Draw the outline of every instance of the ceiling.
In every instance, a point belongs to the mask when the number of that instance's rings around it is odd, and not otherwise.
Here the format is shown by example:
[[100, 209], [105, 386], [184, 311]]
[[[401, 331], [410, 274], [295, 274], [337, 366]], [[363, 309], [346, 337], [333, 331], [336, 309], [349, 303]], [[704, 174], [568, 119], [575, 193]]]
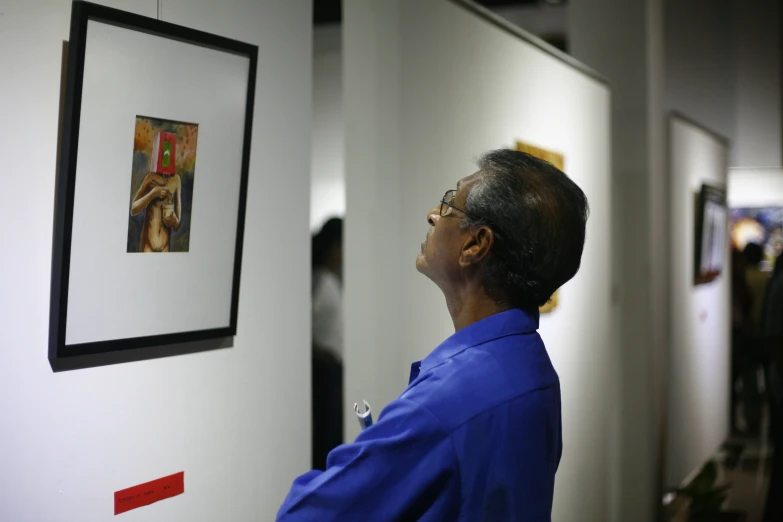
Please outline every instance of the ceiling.
[[[342, 0], [313, 0], [314, 25], [331, 24], [337, 24], [341, 23], [342, 17]], [[565, 4], [568, 0], [474, 0], [478, 3], [487, 7], [491, 8], [511, 6], [532, 5], [540, 3], [561, 4]]]

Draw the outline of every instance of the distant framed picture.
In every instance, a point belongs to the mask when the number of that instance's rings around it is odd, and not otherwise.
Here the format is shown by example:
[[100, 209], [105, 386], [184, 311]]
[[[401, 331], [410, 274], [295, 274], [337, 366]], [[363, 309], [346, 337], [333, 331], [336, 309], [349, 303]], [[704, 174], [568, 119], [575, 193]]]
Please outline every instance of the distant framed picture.
[[236, 334], [246, 195], [250, 155], [257, 58], [257, 46], [78, 0], [73, 2], [59, 156], [52, 266], [49, 351], [50, 360], [232, 336]]
[[750, 243], [755, 243], [762, 247], [763, 255], [761, 270], [772, 272], [776, 260], [783, 252], [783, 207], [762, 207], [760, 208], [730, 208], [731, 228], [731, 240], [732, 248], [742, 251]]
[[695, 285], [709, 283], [719, 276], [723, 270], [728, 238], [728, 213], [725, 188], [703, 184], [697, 198], [695, 260]]
[[[524, 152], [548, 162], [560, 170], [564, 172], [565, 161], [564, 156], [560, 153], [549, 150], [527, 143], [520, 141], [516, 141], [516, 151]], [[552, 313], [558, 306], [559, 296], [560, 291], [558, 288], [547, 303], [539, 308], [539, 313], [544, 314]]]

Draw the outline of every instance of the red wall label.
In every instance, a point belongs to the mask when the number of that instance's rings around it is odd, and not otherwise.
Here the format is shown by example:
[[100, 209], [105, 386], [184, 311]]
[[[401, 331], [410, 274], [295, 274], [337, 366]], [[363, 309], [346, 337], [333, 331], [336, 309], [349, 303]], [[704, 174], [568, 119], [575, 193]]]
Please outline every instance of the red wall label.
[[178, 495], [184, 493], [184, 472], [180, 472], [175, 474], [115, 492], [114, 495], [115, 515]]

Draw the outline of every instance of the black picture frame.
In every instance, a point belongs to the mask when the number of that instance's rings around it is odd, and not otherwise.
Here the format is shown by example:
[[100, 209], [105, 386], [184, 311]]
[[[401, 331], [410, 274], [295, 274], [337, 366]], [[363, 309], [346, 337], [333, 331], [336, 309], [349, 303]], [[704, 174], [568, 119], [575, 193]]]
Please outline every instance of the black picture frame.
[[[61, 120], [53, 241], [48, 360], [54, 370], [91, 366], [90, 362], [78, 363], [77, 358], [86, 361], [93, 357], [96, 365], [123, 362], [122, 358], [106, 358], [108, 352], [131, 351], [124, 360], [137, 360], [225, 347], [227, 338], [236, 335], [247, 189], [251, 147], [258, 47], [235, 40], [88, 2], [77, 0], [72, 3], [72, 8], [63, 109]], [[219, 328], [66, 345], [67, 311], [76, 172], [83, 87], [87, 29], [89, 21], [99, 22], [185, 43], [242, 56], [248, 58], [249, 64], [236, 234], [229, 324]], [[190, 350], [174, 346], [181, 343], [194, 343]], [[209, 339], [223, 339], [212, 344], [200, 342]]]
[[714, 204], [723, 208], [725, 212], [725, 218], [722, 224], [725, 234], [724, 248], [728, 242], [728, 216], [727, 193], [725, 187], [703, 183], [696, 197], [696, 207], [694, 254], [694, 285], [700, 285], [712, 282], [725, 270], [723, 259], [717, 269], [710, 271], [703, 271], [701, 267], [704, 257], [711, 252], [705, 252], [703, 247], [705, 234], [714, 232], [711, 230], [705, 230], [704, 226], [706, 209], [709, 204]]

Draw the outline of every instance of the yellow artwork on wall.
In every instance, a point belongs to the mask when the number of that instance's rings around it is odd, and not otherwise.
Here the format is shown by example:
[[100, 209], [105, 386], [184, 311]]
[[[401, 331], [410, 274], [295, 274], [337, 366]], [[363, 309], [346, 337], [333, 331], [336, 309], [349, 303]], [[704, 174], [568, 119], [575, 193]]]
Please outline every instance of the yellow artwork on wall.
[[550, 163], [562, 171], [564, 170], [564, 156], [559, 153], [538, 147], [517, 140], [516, 145], [516, 150], [527, 153], [537, 158], [541, 159]]
[[[527, 153], [533, 156], [548, 162], [560, 170], [564, 172], [564, 157], [562, 154], [519, 141], [516, 141], [516, 150]], [[546, 304], [539, 308], [540, 314], [548, 314], [558, 307], [559, 288]]]

